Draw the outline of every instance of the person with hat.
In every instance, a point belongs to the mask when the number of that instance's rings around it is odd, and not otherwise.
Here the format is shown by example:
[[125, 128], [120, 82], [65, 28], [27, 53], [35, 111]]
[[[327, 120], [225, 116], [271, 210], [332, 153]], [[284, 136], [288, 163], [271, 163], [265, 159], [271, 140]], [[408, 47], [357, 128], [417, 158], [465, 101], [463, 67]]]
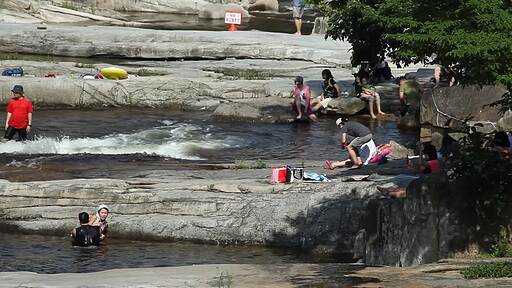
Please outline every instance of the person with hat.
[[294, 81], [295, 85], [292, 94], [294, 99], [291, 104], [293, 109], [297, 114], [296, 119], [301, 120], [305, 115], [309, 119], [315, 122], [317, 121], [317, 117], [316, 117], [314, 109], [311, 104], [311, 91], [309, 86], [304, 84], [303, 77], [297, 76]]
[[27, 133], [31, 132], [32, 120], [32, 115], [33, 109], [31, 100], [26, 99], [24, 95], [23, 86], [19, 85], [15, 85], [11, 91], [14, 97], [9, 101], [7, 108], [7, 115], [5, 127], [6, 132], [4, 138], [5, 138], [11, 141], [15, 134], [18, 134], [18, 140], [23, 141], [27, 140]]
[[354, 168], [358, 168], [362, 166], [363, 162], [360, 155], [360, 150], [362, 146], [371, 141], [373, 137], [370, 129], [362, 124], [358, 122], [352, 121], [348, 121], [348, 119], [338, 118], [336, 121], [336, 126], [341, 129], [341, 137], [340, 139], [342, 148], [347, 150], [349, 155], [349, 159], [342, 161], [334, 161], [332, 162], [328, 160], [325, 163], [324, 168], [332, 170], [333, 169], [350, 165]]
[[101, 204], [98, 208], [96, 214], [91, 216], [89, 221], [89, 225], [99, 227], [100, 235], [100, 239], [102, 240], [106, 237], [108, 225], [107, 220], [107, 218], [109, 214], [109, 208], [105, 204]]

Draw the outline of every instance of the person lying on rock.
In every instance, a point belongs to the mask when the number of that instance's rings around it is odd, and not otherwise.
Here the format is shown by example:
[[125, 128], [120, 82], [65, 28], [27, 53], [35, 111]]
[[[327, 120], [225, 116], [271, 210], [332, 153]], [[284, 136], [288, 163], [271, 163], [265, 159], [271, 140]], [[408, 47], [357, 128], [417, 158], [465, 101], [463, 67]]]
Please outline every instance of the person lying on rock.
[[372, 140], [372, 134], [369, 128], [358, 122], [348, 121], [348, 119], [338, 118], [336, 121], [336, 126], [341, 129], [341, 135], [340, 140], [342, 148], [347, 150], [349, 155], [349, 159], [342, 161], [332, 161], [327, 160], [324, 165], [324, 168], [331, 170], [337, 168], [350, 166], [353, 168], [358, 168], [362, 166], [363, 162], [360, 156], [360, 151], [361, 147]]
[[311, 104], [311, 91], [309, 86], [304, 84], [303, 77], [297, 76], [294, 81], [295, 85], [292, 93], [293, 99], [291, 104], [291, 108], [296, 114], [296, 119], [299, 120], [306, 118], [316, 122], [317, 118], [315, 114], [316, 110], [314, 110]]
[[86, 247], [93, 246], [98, 246], [100, 242], [100, 236], [99, 227], [90, 225], [89, 222], [89, 214], [86, 212], [81, 212], [78, 216], [80, 224], [80, 227], [72, 229], [73, 245], [76, 246]]
[[[410, 161], [409, 157], [406, 158], [407, 167], [416, 171], [420, 174], [439, 174], [443, 171], [441, 162], [437, 156], [437, 151], [434, 145], [429, 142], [424, 145], [423, 150], [423, 156], [424, 160], [420, 160], [419, 165], [415, 166]], [[378, 186], [377, 188], [383, 195], [388, 196], [392, 198], [400, 198], [406, 196], [406, 188], [408, 184], [407, 182], [405, 185], [386, 187]]]
[[108, 225], [107, 220], [106, 220], [109, 214], [109, 209], [106, 205], [102, 204], [98, 207], [96, 214], [91, 216], [89, 221], [89, 225], [99, 227], [100, 237], [101, 241], [102, 240], [106, 237]]

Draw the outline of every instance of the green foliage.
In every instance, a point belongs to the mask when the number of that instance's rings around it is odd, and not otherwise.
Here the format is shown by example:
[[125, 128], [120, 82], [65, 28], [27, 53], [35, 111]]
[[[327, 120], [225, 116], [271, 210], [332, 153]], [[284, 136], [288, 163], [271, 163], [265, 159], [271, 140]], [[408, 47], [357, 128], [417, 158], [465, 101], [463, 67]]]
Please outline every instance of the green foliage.
[[231, 80], [265, 80], [269, 79], [273, 77], [272, 73], [266, 71], [262, 71], [251, 69], [243, 69], [225, 68], [220, 69], [206, 69], [206, 71], [212, 71], [218, 73], [222, 73], [222, 75], [215, 76], [217, 79], [222, 80], [226, 79]]
[[254, 168], [257, 169], [263, 169], [267, 167], [266, 163], [263, 160], [259, 159], [255, 161]]
[[79, 9], [78, 5], [75, 3], [71, 1], [64, 1], [61, 6], [63, 8], [67, 9], [74, 10], [78, 11]]
[[473, 231], [467, 231], [477, 241], [490, 235], [497, 235], [502, 224], [510, 232], [510, 218], [511, 214], [510, 207], [511, 200], [510, 189], [512, 185], [512, 163], [501, 159], [498, 153], [489, 149], [485, 148], [486, 138], [478, 133], [474, 133], [462, 140], [460, 148], [450, 160], [448, 164], [450, 181], [454, 187], [449, 198], [454, 199], [453, 205], [459, 206], [455, 211], [461, 211], [464, 222], [472, 224]]
[[508, 110], [512, 110], [512, 93], [509, 92], [511, 91], [507, 91], [503, 96], [502, 99], [490, 104], [489, 106], [494, 107], [499, 107], [499, 111], [497, 112], [501, 115], [504, 115]]
[[396, 63], [407, 65], [413, 63], [440, 64], [456, 70], [461, 83], [487, 84], [501, 83], [512, 89], [512, 38], [510, 34], [512, 27], [512, 2], [508, 0], [469, 0], [463, 1], [443, 0], [333, 0], [328, 2], [324, 0], [307, 0], [319, 7], [328, 18], [328, 29], [326, 37], [345, 40], [353, 45], [352, 63], [357, 65], [364, 60], [374, 63], [381, 54], [386, 54]]
[[496, 257], [512, 257], [512, 244], [510, 240], [509, 234], [505, 228], [503, 226], [500, 232], [500, 236], [496, 244], [492, 245], [490, 253], [491, 256]]
[[493, 263], [479, 263], [468, 267], [461, 270], [461, 274], [467, 279], [488, 278], [493, 278], [512, 277], [512, 262], [495, 262]]

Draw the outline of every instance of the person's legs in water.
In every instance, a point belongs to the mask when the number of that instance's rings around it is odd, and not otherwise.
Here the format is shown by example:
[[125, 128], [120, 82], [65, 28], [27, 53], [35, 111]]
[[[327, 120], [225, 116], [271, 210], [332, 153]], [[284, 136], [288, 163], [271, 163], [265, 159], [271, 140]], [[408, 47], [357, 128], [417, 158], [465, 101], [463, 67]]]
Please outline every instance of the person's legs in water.
[[18, 130], [14, 128], [10, 126], [9, 126], [6, 131], [4, 137], [4, 138], [8, 140], [12, 140], [17, 131]]
[[308, 116], [309, 119], [314, 122], [318, 122], [318, 118], [317, 117], [314, 113], [310, 113]]
[[27, 139], [27, 133], [26, 129], [17, 129], [18, 133], [18, 140], [21, 141], [26, 141]]

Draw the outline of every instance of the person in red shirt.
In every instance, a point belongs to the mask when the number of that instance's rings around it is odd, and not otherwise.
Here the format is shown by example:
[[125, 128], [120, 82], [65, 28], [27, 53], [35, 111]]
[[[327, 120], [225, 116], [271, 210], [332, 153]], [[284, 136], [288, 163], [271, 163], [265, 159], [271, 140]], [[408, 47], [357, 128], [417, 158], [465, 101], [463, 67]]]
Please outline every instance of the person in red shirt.
[[14, 96], [8, 104], [7, 109], [7, 115], [5, 127], [6, 131], [4, 137], [9, 140], [13, 140], [12, 139], [17, 132], [19, 141], [23, 141], [27, 140], [27, 133], [29, 133], [31, 129], [32, 121], [32, 114], [33, 110], [32, 106], [32, 102], [24, 97], [23, 87], [20, 85], [15, 85], [12, 90], [11, 90]]

